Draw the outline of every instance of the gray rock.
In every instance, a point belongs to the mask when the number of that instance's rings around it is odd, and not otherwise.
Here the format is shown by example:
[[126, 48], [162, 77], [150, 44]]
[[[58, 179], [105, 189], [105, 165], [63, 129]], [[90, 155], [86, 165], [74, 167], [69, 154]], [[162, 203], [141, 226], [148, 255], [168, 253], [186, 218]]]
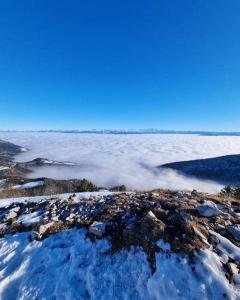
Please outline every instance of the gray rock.
[[177, 198], [183, 198], [184, 196], [184, 192], [178, 191], [180, 192], [177, 192], [173, 195]]
[[100, 222], [94, 221], [96, 222], [93, 222], [91, 226], [89, 228], [89, 232], [97, 236], [98, 237], [102, 237], [105, 232], [105, 223], [101, 222]]
[[198, 194], [197, 190], [193, 189], [195, 190], [192, 190], [191, 195], [192, 196], [196, 196]]

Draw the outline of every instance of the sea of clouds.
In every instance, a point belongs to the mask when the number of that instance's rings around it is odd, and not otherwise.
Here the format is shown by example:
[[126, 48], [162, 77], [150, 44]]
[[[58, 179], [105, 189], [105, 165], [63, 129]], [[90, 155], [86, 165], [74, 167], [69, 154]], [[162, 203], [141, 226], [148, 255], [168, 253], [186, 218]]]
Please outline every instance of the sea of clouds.
[[0, 132], [0, 139], [9, 141], [29, 149], [29, 151], [23, 153], [15, 159], [19, 161], [27, 161], [38, 157], [42, 157], [63, 162], [73, 162], [78, 164], [78, 167], [44, 167], [38, 168], [29, 176], [34, 177], [50, 177], [58, 179], [83, 178], [93, 181], [96, 185], [108, 188], [117, 185], [124, 184], [131, 189], [147, 189], [160, 188], [183, 189], [195, 189], [206, 192], [215, 192], [220, 190], [221, 185], [208, 181], [204, 181], [186, 177], [179, 174], [172, 170], [158, 169], [155, 167], [165, 163], [186, 160], [213, 157], [230, 154], [240, 154], [240, 137], [212, 136], [185, 135], [175, 134], [142, 134], [120, 135], [53, 133], [23, 132], [18, 133], [14, 132]]

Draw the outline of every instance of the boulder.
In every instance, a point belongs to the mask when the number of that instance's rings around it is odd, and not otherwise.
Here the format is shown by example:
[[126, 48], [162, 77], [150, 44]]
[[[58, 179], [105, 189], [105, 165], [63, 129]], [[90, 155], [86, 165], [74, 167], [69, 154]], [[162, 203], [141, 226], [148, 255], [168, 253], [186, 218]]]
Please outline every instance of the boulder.
[[216, 216], [222, 213], [214, 202], [210, 201], [205, 201], [205, 202], [197, 207], [198, 213], [202, 216], [207, 217], [211, 217]]

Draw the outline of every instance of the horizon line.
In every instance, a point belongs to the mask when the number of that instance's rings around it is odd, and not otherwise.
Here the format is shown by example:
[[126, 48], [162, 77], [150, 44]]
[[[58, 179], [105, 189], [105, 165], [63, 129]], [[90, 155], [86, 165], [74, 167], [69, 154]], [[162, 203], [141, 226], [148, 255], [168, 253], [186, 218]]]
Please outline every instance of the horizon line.
[[148, 128], [144, 129], [82, 129], [84, 130], [76, 129], [48, 129], [32, 130], [28, 129], [24, 130], [17, 130], [13, 129], [9, 130], [1, 130], [0, 128], [0, 132], [26, 132], [59, 133], [80, 133], [78, 134], [84, 133], [95, 134], [93, 133], [100, 134], [192, 134], [209, 135], [213, 135], [240, 136], [240, 131], [222, 131], [200, 130], [173, 130], [161, 129], [151, 128]]

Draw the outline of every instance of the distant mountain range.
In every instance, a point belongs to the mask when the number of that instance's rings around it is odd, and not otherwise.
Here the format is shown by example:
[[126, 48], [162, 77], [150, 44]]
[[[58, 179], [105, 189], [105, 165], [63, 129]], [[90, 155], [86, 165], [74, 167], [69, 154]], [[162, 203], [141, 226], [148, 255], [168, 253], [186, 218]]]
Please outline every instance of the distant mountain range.
[[180, 130], [167, 130], [148, 128], [150, 129], [119, 129], [113, 130], [109, 129], [105, 129], [77, 130], [27, 130], [21, 131], [13, 130], [1, 131], [4, 132], [31, 132], [62, 133], [77, 133], [82, 134], [86, 133], [91, 134], [195, 134], [205, 136], [240, 136], [240, 132], [230, 132], [208, 131], [202, 131]]

